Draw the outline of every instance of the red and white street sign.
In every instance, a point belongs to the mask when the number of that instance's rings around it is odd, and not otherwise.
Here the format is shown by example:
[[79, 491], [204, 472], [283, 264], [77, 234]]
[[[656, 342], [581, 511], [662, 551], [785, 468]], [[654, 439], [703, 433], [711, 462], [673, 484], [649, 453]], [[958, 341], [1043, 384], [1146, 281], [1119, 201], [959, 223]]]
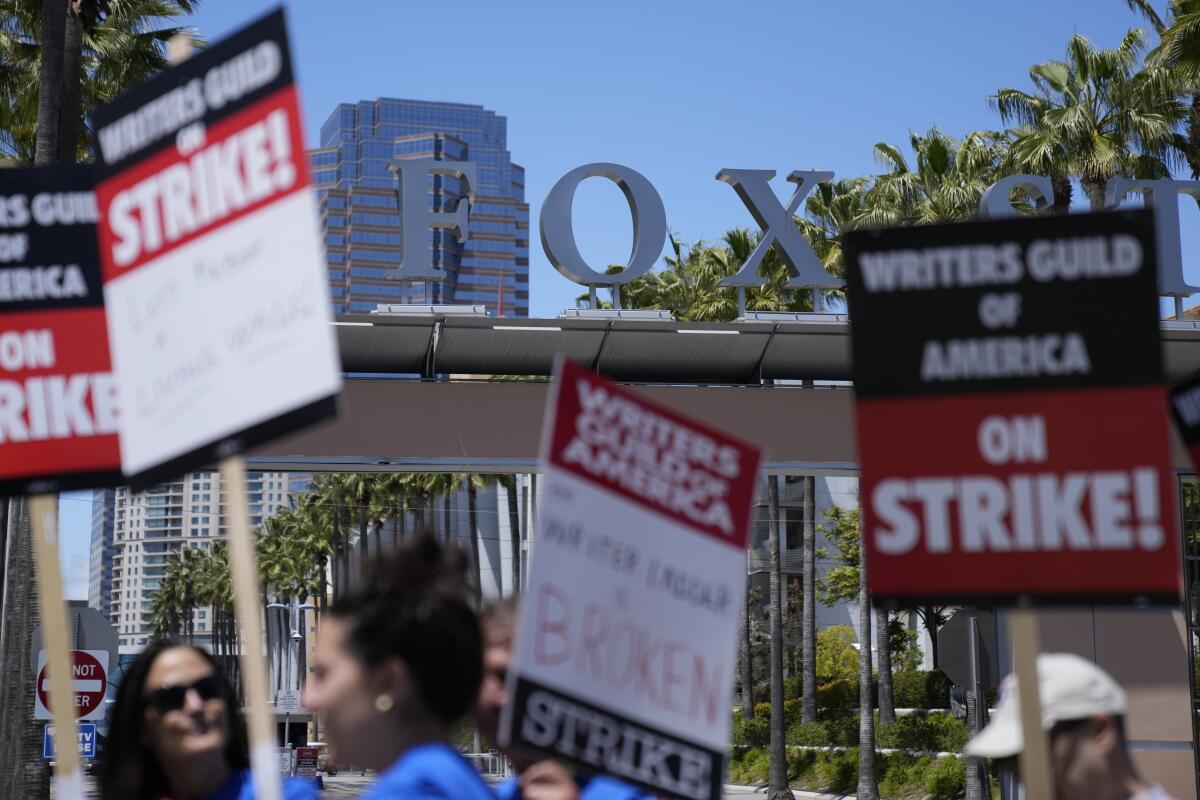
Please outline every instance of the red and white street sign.
[[1169, 429], [1158, 326], [1154, 227], [1147, 211], [856, 232], [847, 240], [848, 288], [852, 325], [862, 515], [870, 589], [874, 598], [899, 604], [1024, 605], [1030, 603], [1178, 602], [1182, 579], [1175, 504], [1176, 486], [1169, 459]]
[[558, 370], [542, 441], [542, 495], [537, 543], [520, 613], [500, 739], [516, 749], [560, 759], [650, 788], [651, 793], [704, 800], [719, 798], [730, 731], [730, 707], [738, 629], [744, 597], [745, 547], [762, 454], [755, 448], [680, 415], [571, 363], [562, 363]]
[[269, 15], [94, 112], [98, 165], [99, 243], [113, 365], [125, 411], [120, 418], [121, 464], [131, 484], [140, 486], [221, 459], [335, 413], [341, 375], [314, 191], [309, 183], [297, 89], [293, 80], [283, 11]]
[[[72, 661], [74, 704], [76, 719], [81, 720], [103, 719], [105, 711], [105, 696], [107, 689], [108, 652], [101, 650], [71, 650]], [[52, 716], [49, 707], [49, 695], [51, 684], [46, 666], [47, 650], [39, 651], [37, 679], [35, 687], [35, 719], [51, 720]]]

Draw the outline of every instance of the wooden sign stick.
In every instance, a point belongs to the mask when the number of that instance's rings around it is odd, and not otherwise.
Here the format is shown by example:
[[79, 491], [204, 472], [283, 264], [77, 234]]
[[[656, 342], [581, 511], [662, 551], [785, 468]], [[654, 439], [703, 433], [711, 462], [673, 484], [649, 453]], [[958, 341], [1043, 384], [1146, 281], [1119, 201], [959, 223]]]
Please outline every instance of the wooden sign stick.
[[56, 495], [36, 495], [29, 500], [43, 641], [43, 646], [47, 653], [46, 666], [50, 682], [49, 698], [55, 731], [55, 795], [62, 800], [84, 800], [84, 787], [77, 746], [73, 684], [73, 665], [70, 650], [66, 604], [64, 597], [58, 545], [58, 501]]
[[1042, 725], [1042, 713], [1036, 660], [1039, 646], [1038, 628], [1036, 612], [1031, 609], [1018, 609], [1011, 612], [1010, 618], [1023, 740], [1019, 762], [1026, 800], [1055, 800], [1051, 778], [1048, 736]]
[[263, 647], [262, 606], [256, 553], [251, 530], [245, 480], [245, 462], [241, 456], [231, 456], [220, 461], [220, 474], [229, 531], [229, 553], [236, 617], [241, 621], [242, 645], [240, 658], [247, 713], [248, 735], [256, 800], [283, 800], [276, 752], [276, 733], [268, 704], [267, 669]]

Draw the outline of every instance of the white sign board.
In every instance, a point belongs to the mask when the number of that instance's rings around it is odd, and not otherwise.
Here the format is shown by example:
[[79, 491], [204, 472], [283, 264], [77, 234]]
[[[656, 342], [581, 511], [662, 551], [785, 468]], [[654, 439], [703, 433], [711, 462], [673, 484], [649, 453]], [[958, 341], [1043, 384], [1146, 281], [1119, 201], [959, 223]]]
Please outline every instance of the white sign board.
[[342, 381], [315, 198], [309, 184], [300, 115], [282, 12], [278, 11], [96, 111], [100, 256], [104, 275], [110, 344], [122, 406], [120, 433], [122, 470], [133, 484], [143, 485], [222, 458], [331, 414]]
[[275, 705], [278, 713], [296, 713], [300, 707], [300, 692], [296, 690], [280, 690], [277, 692]]
[[731, 724], [730, 712], [737, 637], [746, 581], [745, 548], [761, 455], [758, 450], [676, 414], [571, 364], [561, 365], [543, 436], [543, 492], [536, 549], [520, 612], [501, 738], [506, 747], [561, 759], [649, 788], [653, 793], [702, 800], [719, 799]]
[[[77, 720], [89, 720], [104, 719], [109, 655], [106, 650], [71, 650], [72, 660], [74, 707]], [[47, 703], [51, 686], [47, 668], [47, 650], [39, 650], [34, 696], [35, 709], [34, 718], [40, 720], [49, 720], [53, 718]]]

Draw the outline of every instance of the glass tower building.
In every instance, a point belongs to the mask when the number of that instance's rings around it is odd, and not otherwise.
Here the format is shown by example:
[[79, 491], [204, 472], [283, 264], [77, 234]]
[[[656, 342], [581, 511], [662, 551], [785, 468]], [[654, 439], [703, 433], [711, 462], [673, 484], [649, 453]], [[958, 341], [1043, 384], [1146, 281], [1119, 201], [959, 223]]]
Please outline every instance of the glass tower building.
[[[381, 303], [485, 304], [493, 315], [526, 317], [529, 309], [529, 209], [524, 196], [524, 169], [513, 162], [507, 149], [506, 118], [477, 105], [384, 98], [338, 106], [321, 128], [320, 147], [310, 152], [310, 168], [317, 191], [324, 230], [329, 278], [335, 314], [372, 312]], [[444, 270], [445, 276], [427, 299], [425, 284], [402, 282], [388, 276], [399, 265], [402, 235], [397, 204], [397, 182], [387, 165], [394, 160], [419, 158], [476, 163], [477, 175], [468, 239], [460, 244], [449, 232], [430, 230], [415, 233], [429, 238], [434, 265]], [[430, 210], [451, 211], [465, 192], [458, 179], [445, 176], [429, 176]]]

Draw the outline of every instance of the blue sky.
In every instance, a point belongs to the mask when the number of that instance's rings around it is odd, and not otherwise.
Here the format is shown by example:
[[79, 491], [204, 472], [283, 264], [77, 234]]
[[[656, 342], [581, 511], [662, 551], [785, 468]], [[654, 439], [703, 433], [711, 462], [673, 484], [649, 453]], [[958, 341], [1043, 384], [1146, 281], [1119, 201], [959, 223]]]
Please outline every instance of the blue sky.
[[[542, 199], [559, 176], [582, 163], [613, 160], [642, 172], [662, 194], [670, 227], [686, 241], [717, 238], [730, 227], [754, 224], [732, 190], [713, 178], [720, 168], [825, 169], [845, 178], [877, 170], [871, 147], [880, 140], [902, 144], [910, 131], [937, 125], [953, 136], [1000, 125], [985, 99], [1000, 86], [1027, 87], [1029, 66], [1062, 55], [1069, 36], [1082, 32], [1099, 45], [1113, 47], [1129, 27], [1141, 25], [1121, 0], [1011, 0], [1000, 3], [927, 0], [903, 4], [884, 0], [786, 0], [547, 2], [400, 3], [393, 0], [296, 1], [286, 4], [310, 143], [337, 103], [388, 96], [481, 104], [508, 117], [509, 149], [527, 171], [527, 199], [531, 205], [531, 315], [554, 316], [582, 291], [550, 268], [537, 239], [536, 222]], [[613, 185], [592, 179], [578, 192], [574, 222], [582, 253], [594, 267], [626, 260], [632, 228], [623, 198]], [[209, 40], [216, 40], [278, 4], [259, 0], [203, 0], [190, 22]], [[64, 498], [64, 562], [86, 551], [90, 509], [85, 497]], [[1193, 205], [1183, 223], [1195, 231], [1198, 212]], [[1186, 276], [1200, 286], [1200, 266]]]

